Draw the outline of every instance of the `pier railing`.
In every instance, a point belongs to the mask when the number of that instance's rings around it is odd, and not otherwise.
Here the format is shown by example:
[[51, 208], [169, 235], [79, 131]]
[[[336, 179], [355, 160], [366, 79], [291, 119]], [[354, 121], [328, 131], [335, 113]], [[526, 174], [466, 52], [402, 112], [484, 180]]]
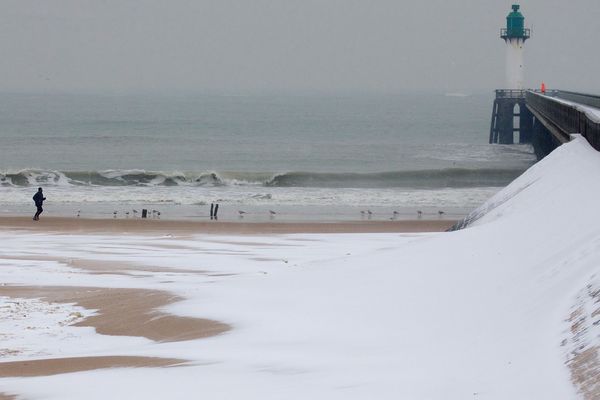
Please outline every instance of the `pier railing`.
[[524, 99], [526, 95], [527, 90], [507, 89], [499, 89], [495, 91], [496, 93], [496, 98], [501, 98], [520, 99]]
[[[499, 89], [495, 90], [496, 98], [524, 99], [525, 99], [527, 92], [531, 92], [535, 93], [544, 94], [547, 96], [554, 97], [558, 96], [561, 93], [571, 93], [573, 92], [568, 92], [556, 90], [548, 90], [542, 93], [540, 89]], [[600, 97], [598, 97], [599, 102], [600, 101]]]
[[527, 28], [519, 28], [515, 29], [515, 28], [512, 29], [502, 28], [500, 32], [500, 35], [502, 39], [513, 38], [520, 38], [525, 40], [530, 38], [531, 36], [531, 29]]
[[562, 90], [557, 90], [557, 96], [566, 100], [569, 100], [580, 104], [589, 106], [597, 108], [600, 108], [600, 96], [596, 95], [575, 92]]
[[[563, 103], [552, 98], [533, 91], [527, 91], [526, 96], [527, 105], [531, 107], [562, 131], [566, 135], [578, 133], [585, 137], [588, 141], [595, 149], [600, 151], [600, 123], [581, 110], [572, 105]], [[582, 101], [577, 100], [573, 97], [569, 98], [562, 94], [571, 93], [575, 96], [584, 96], [591, 102], [585, 105], [591, 105], [593, 98], [598, 97], [600, 103], [600, 97], [589, 95], [581, 95], [573, 92], [557, 91], [558, 95], [564, 99], [584, 104]]]

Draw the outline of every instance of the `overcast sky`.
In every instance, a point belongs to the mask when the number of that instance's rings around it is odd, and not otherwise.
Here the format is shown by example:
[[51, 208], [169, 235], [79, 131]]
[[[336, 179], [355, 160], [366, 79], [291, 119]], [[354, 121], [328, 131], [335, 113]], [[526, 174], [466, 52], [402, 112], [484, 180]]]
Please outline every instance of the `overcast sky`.
[[[261, 92], [340, 92], [355, 91], [398, 92], [417, 89], [434, 89], [444, 91], [475, 91], [502, 87], [504, 83], [505, 45], [498, 35], [513, 2], [500, 0], [280, 0], [0, 0], [0, 91], [133, 92], [215, 92], [238, 93]], [[600, 0], [525, 0], [521, 2], [527, 25], [533, 29], [531, 40], [526, 43], [526, 82], [533, 87], [544, 79], [549, 87], [594, 91], [600, 90]]]

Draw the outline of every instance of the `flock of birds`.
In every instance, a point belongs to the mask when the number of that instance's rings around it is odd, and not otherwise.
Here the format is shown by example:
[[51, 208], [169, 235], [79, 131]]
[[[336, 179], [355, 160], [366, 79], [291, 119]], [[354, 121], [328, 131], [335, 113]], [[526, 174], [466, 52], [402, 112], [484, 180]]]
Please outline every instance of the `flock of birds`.
[[[238, 210], [238, 214], [240, 219], [244, 218], [245, 215], [248, 214], [247, 212], [242, 210]], [[272, 210], [268, 210], [269, 214], [269, 216], [272, 220], [277, 214], [278, 213]]]
[[[370, 218], [375, 214], [370, 210], [361, 210], [360, 213], [363, 218], [366, 217]], [[401, 213], [397, 211], [393, 211], [392, 216], [389, 220], [395, 220], [400, 214]], [[248, 212], [242, 210], [238, 210], [239, 218], [244, 218], [244, 217], [247, 213]], [[269, 210], [269, 214], [270, 218], [274, 218], [277, 214], [274, 210]], [[420, 210], [417, 211], [417, 216], [418, 218], [422, 218], [423, 214], [424, 213]], [[436, 213], [441, 217], [445, 214], [445, 212], [441, 210], [440, 210]]]
[[[160, 219], [161, 212], [153, 209], [152, 211], [148, 210], [147, 217], [148, 218], [153, 218]], [[133, 208], [132, 213], [133, 218], [137, 218], [139, 213], [139, 211]], [[130, 218], [130, 213], [131, 212], [127, 211], [124, 213], [126, 218]], [[113, 214], [113, 218], [117, 218], [118, 216], [118, 211], [114, 211]]]
[[[147, 214], [147, 218], [160, 219], [161, 213], [160, 211], [156, 210], [149, 210]], [[139, 211], [135, 209], [134, 208], [130, 214], [130, 211], [126, 211], [124, 212], [125, 218], [129, 218], [131, 214], [134, 218], [138, 218]], [[113, 218], [117, 219], [119, 215], [119, 211], [115, 210], [114, 212], [113, 210]], [[78, 219], [81, 215], [81, 210], [77, 210], [76, 218], [77, 217]]]
[[[371, 210], [362, 210], [360, 211], [362, 218], [366, 217], [370, 219], [374, 214]], [[401, 213], [397, 211], [393, 211], [392, 216], [392, 217], [388, 219], [392, 220], [395, 220], [400, 214]], [[419, 210], [417, 210], [417, 217], [420, 219], [423, 215], [423, 211]], [[445, 213], [444, 211], [440, 210], [439, 209], [437, 213], [439, 217], [442, 217]]]
[[[160, 219], [161, 212], [153, 209], [154, 210], [148, 211], [148, 218]], [[139, 211], [134, 208], [130, 214], [129, 210], [124, 212], [125, 218], [129, 218], [131, 214], [134, 219], [138, 217]], [[366, 217], [370, 219], [374, 214], [371, 210], [361, 210], [360, 213], [363, 218]], [[247, 212], [243, 210], [238, 210], [239, 219], [243, 219]], [[393, 211], [392, 216], [389, 220], [394, 220], [401, 214], [397, 211]], [[277, 212], [272, 210], [268, 210], [269, 216], [272, 220], [277, 214]], [[417, 217], [422, 218], [423, 214], [422, 210], [417, 210]], [[118, 218], [119, 212], [115, 210], [113, 213], [113, 218]], [[441, 217], [446, 213], [440, 210], [436, 213]], [[79, 218], [81, 214], [81, 210], [78, 210], [76, 216]]]

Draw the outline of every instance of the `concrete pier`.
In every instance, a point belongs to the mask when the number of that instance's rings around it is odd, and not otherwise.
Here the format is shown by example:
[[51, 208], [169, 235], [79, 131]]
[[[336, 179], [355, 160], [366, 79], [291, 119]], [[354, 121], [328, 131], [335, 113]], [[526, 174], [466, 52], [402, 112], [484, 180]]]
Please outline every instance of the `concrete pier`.
[[[541, 159], [561, 144], [570, 141], [570, 134], [580, 134], [589, 141], [593, 147], [600, 151], [600, 96], [559, 90], [554, 90], [543, 93], [532, 90], [496, 90], [496, 97], [494, 101], [489, 138], [489, 143], [506, 144], [532, 144], [537, 157]], [[515, 133], [519, 135], [515, 141]]]
[[[512, 144], [516, 143], [525, 144], [532, 142], [533, 130], [533, 116], [526, 106], [525, 90], [496, 90], [496, 97], [494, 101], [490, 128], [489, 143], [506, 144]], [[515, 133], [519, 134], [517, 140], [515, 140]]]

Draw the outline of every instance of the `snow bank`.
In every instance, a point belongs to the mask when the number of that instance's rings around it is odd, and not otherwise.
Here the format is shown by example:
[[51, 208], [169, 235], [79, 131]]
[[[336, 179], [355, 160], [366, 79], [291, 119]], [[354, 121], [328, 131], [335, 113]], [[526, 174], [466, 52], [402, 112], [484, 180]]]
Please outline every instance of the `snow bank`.
[[[0, 239], [5, 245], [0, 278], [4, 283], [141, 287], [173, 291], [188, 299], [167, 309], [179, 315], [213, 318], [230, 324], [235, 328], [227, 334], [203, 340], [173, 343], [137, 342], [133, 345], [113, 345], [90, 351], [81, 346], [81, 355], [107, 354], [182, 357], [194, 362], [185, 368], [104, 370], [40, 378], [0, 379], [1, 390], [20, 393], [26, 398], [147, 399], [186, 399], [201, 396], [212, 399], [248, 398], [275, 399], [498, 399], [574, 399], [578, 389], [591, 390], [579, 381], [574, 386], [569, 368], [582, 350], [597, 357], [598, 334], [575, 335], [573, 327], [596, 326], [595, 291], [588, 291], [600, 269], [600, 227], [594, 215], [600, 190], [600, 157], [582, 138], [563, 145], [470, 215], [467, 229], [445, 234], [360, 234], [169, 238], [43, 235], [0, 232]], [[40, 262], [38, 269], [34, 256], [42, 254], [54, 257], [73, 257], [210, 271], [206, 274], [144, 272], [134, 277], [119, 275], [92, 275]], [[22, 269], [9, 256], [29, 257], [30, 268]], [[44, 347], [44, 337], [30, 342], [30, 347]], [[63, 346], [80, 343], [64, 337]]]

